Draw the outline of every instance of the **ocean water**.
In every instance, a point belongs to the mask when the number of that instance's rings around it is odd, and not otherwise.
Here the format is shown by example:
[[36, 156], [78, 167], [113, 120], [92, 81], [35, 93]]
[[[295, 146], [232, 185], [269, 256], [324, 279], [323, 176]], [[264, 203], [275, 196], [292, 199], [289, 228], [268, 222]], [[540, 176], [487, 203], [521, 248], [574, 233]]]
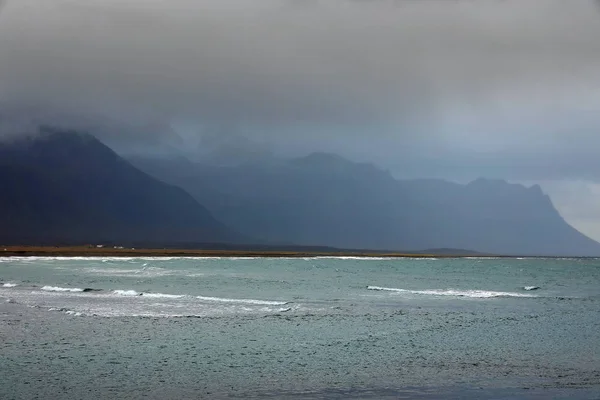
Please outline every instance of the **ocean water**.
[[27, 257], [0, 259], [0, 399], [152, 398], [157, 399], [236, 398], [395, 398], [600, 399], [600, 259], [365, 259], [348, 257], [332, 258], [89, 258]]

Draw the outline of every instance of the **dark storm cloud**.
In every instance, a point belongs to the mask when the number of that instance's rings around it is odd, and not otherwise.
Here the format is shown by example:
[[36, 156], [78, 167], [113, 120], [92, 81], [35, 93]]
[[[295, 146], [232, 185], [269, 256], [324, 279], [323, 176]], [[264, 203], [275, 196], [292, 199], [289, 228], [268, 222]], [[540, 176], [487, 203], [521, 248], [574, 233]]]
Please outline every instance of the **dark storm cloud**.
[[188, 145], [190, 136], [246, 135], [286, 151], [325, 149], [375, 161], [395, 169], [401, 175], [464, 175], [503, 174], [522, 179], [563, 178], [600, 179], [600, 167], [592, 149], [600, 147], [600, 15], [595, 2], [584, 0], [508, 1], [384, 0], [369, 1], [199, 0], [86, 0], [21, 0], [8, 2], [0, 18], [0, 102], [6, 115], [21, 115], [89, 128], [114, 141]]

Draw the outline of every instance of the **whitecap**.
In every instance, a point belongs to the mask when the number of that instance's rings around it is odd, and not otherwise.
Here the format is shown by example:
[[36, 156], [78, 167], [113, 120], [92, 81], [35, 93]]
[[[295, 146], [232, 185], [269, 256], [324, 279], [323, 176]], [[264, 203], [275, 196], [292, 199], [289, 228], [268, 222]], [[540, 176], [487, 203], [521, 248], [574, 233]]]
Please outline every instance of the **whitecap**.
[[120, 296], [139, 296], [142, 294], [134, 290], [114, 290], [113, 293]]
[[181, 298], [185, 296], [183, 295], [166, 294], [162, 293], [148, 293], [144, 292], [139, 295], [142, 295], [143, 297], [154, 298]]
[[367, 290], [386, 291], [400, 293], [405, 293], [421, 295], [446, 296], [478, 298], [512, 297], [536, 297], [538, 296], [519, 293], [494, 291], [476, 290], [437, 289], [419, 290], [412, 290], [404, 289], [373, 286], [368, 286]]
[[42, 286], [41, 290], [53, 292], [83, 292], [84, 290], [85, 289], [79, 288], [69, 288], [50, 286]]
[[69, 310], [64, 312], [67, 313], [65, 314], [76, 316], [82, 316], [82, 313], [81, 312], [71, 311], [73, 310]]
[[2, 287], [7, 288], [12, 288], [18, 286], [18, 284], [14, 283], [4, 283], [2, 286]]
[[527, 291], [531, 291], [540, 289], [540, 287], [538, 286], [526, 286], [522, 288]]
[[217, 302], [230, 303], [247, 304], [258, 305], [284, 305], [289, 304], [289, 302], [275, 301], [265, 300], [245, 299], [241, 299], [223, 298], [217, 297], [197, 296], [196, 298], [203, 301]]
[[396, 257], [379, 257], [357, 256], [316, 256], [314, 257], [308, 257], [304, 259], [309, 260], [327, 259], [348, 260], [367, 260], [378, 261], [387, 260], [395, 258]]

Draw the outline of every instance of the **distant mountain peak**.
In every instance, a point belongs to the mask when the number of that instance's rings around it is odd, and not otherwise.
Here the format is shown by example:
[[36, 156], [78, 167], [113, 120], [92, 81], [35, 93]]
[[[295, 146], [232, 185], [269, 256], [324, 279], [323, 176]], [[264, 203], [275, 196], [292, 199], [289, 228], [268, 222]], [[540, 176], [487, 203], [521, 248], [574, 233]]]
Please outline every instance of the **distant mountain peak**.
[[465, 186], [468, 188], [484, 191], [488, 191], [490, 193], [494, 193], [498, 190], [508, 190], [528, 192], [531, 195], [542, 197], [547, 195], [543, 191], [540, 185], [536, 184], [529, 186], [519, 183], [512, 183], [502, 179], [493, 179], [480, 177], [472, 181]]
[[293, 159], [290, 162], [291, 165], [305, 169], [321, 173], [329, 173], [355, 175], [355, 177], [367, 175], [376, 176], [387, 179], [392, 179], [391, 174], [387, 171], [380, 168], [374, 164], [365, 162], [358, 162], [352, 161], [337, 154], [325, 152], [314, 152], [305, 156]]
[[490, 178], [480, 177], [468, 183], [467, 186], [506, 186], [511, 184], [505, 180], [501, 179], [496, 179]]

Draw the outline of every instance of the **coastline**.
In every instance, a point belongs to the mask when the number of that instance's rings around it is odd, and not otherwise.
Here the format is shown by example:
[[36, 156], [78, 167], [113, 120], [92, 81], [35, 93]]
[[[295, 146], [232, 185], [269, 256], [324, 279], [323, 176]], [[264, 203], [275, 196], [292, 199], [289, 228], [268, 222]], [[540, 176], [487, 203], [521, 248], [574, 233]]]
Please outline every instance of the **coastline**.
[[[460, 258], [474, 255], [448, 254], [385, 252], [343, 251], [293, 251], [271, 250], [234, 250], [200, 249], [152, 248], [122, 248], [87, 246], [0, 246], [0, 257], [29, 256], [85, 257], [210, 257], [247, 257], [280, 258], [327, 257], [361, 257], [384, 258]], [[482, 257], [496, 257], [492, 256], [482, 255]]]
[[276, 250], [226, 249], [212, 248], [208, 249], [194, 248], [138, 248], [83, 245], [71, 246], [36, 246], [32, 245], [8, 246], [0, 246], [0, 257], [135, 257], [230, 257], [285, 258], [328, 257], [393, 258], [473, 258], [502, 258], [506, 259], [529, 258], [576, 258], [587, 259], [596, 257], [524, 255], [503, 255], [468, 252], [463, 253], [441, 252], [395, 252], [389, 251], [333, 249], [324, 251], [314, 250]]

